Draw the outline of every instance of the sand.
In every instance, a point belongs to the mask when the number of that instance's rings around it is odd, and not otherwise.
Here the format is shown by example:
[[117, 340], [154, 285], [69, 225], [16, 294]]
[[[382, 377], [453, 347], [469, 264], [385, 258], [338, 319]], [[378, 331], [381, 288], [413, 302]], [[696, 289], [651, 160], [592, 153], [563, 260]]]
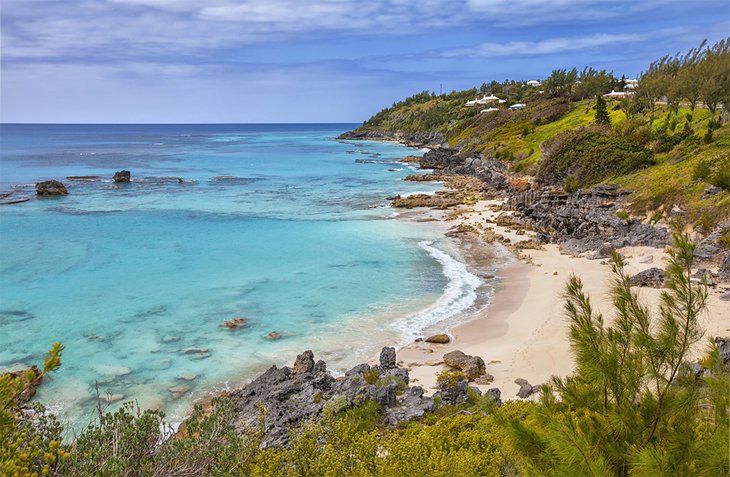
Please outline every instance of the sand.
[[[611, 304], [608, 295], [611, 277], [610, 268], [605, 260], [591, 260], [584, 256], [574, 257], [561, 254], [557, 245], [546, 245], [544, 250], [525, 250], [520, 252], [522, 258], [507, 265], [500, 271], [500, 283], [491, 303], [473, 320], [449, 330], [453, 341], [446, 345], [417, 342], [398, 351], [398, 360], [409, 369], [412, 381], [424, 387], [427, 393], [433, 393], [437, 375], [448, 368], [440, 364], [443, 354], [455, 350], [482, 357], [487, 365], [487, 372], [495, 377], [491, 384], [478, 386], [482, 391], [495, 387], [501, 388], [503, 399], [514, 399], [519, 388], [514, 379], [523, 378], [534, 385], [546, 382], [554, 375], [565, 376], [573, 371], [574, 363], [568, 340], [568, 323], [563, 311], [563, 293], [566, 282], [571, 275], [580, 276], [595, 308], [608, 318], [612, 315]], [[730, 290], [730, 285], [722, 284], [715, 289], [710, 289], [707, 311], [701, 319], [706, 337], [730, 335], [730, 302], [720, 300], [720, 295]], [[468, 208], [468, 212], [455, 219], [450, 223], [479, 224], [515, 242], [530, 238], [530, 233], [519, 235], [507, 228], [488, 223], [501, 213], [490, 210], [501, 201], [482, 201]], [[654, 266], [664, 268], [666, 256], [664, 250], [648, 247], [627, 247], [618, 251], [626, 257], [626, 270], [633, 274]], [[661, 289], [640, 288], [640, 297], [653, 309], [658, 302]], [[695, 355], [699, 355], [707, 345], [703, 341], [695, 350]], [[426, 215], [437, 216], [438, 212], [430, 211]]]

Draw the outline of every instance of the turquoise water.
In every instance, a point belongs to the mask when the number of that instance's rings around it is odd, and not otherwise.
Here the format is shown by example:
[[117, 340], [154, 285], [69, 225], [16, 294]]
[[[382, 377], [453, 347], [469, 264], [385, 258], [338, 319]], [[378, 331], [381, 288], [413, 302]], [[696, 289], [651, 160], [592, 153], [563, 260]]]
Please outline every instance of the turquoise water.
[[[54, 340], [66, 345], [61, 371], [41, 387], [38, 397], [68, 421], [81, 426], [93, 417], [96, 389], [110, 401], [138, 400], [141, 406], [164, 409], [173, 420], [182, 418], [194, 400], [237, 383], [273, 363], [285, 364], [303, 349], [313, 349], [340, 370], [373, 355], [381, 345], [407, 343], [438, 321], [448, 320], [474, 306], [480, 281], [464, 267], [437, 227], [398, 219], [384, 198], [395, 193], [432, 192], [438, 185], [401, 181], [412, 170], [396, 160], [418, 151], [394, 143], [337, 141], [336, 136], [354, 125], [1, 125], [0, 189], [32, 200], [20, 204], [0, 206], [0, 369], [37, 363]], [[71, 195], [55, 198], [35, 198], [33, 182], [52, 178], [64, 180]], [[133, 171], [131, 184], [113, 184], [110, 176], [122, 168]], [[223, 320], [245, 316], [248, 326], [232, 331], [221, 326]], [[66, 180], [69, 175], [100, 175], [90, 182]], [[282, 337], [274, 341], [266, 337], [273, 330]]]

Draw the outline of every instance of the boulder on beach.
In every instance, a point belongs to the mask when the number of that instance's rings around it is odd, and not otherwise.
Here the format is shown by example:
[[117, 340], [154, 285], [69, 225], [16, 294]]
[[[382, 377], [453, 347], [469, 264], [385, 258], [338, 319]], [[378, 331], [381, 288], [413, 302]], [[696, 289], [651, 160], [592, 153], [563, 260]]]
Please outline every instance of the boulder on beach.
[[68, 195], [68, 191], [65, 185], [59, 181], [55, 180], [50, 180], [46, 181], [40, 182], [35, 185], [37, 196], [53, 196]]
[[113, 181], [117, 183], [127, 183], [131, 181], [131, 172], [127, 170], [116, 171], [113, 177]]
[[457, 350], [446, 354], [443, 357], [444, 362], [447, 366], [461, 370], [469, 381], [473, 381], [480, 376], [486, 373], [486, 367], [482, 358], [477, 356], [471, 356]]
[[663, 285], [665, 276], [664, 271], [656, 267], [652, 267], [637, 274], [632, 276], [630, 279], [631, 286], [661, 288]]
[[428, 343], [430, 343], [445, 344], [450, 342], [451, 341], [450, 337], [446, 334], [438, 334], [430, 336], [424, 340]]

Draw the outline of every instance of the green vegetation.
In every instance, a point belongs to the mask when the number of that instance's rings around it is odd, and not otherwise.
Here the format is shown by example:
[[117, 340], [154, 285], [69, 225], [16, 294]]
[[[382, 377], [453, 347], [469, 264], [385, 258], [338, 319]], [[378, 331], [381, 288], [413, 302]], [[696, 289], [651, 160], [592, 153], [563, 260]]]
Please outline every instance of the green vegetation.
[[607, 126], [611, 123], [610, 117], [608, 113], [605, 100], [601, 94], [596, 95], [595, 118], [595, 124]]
[[690, 348], [703, 337], [697, 320], [704, 309], [707, 295], [706, 285], [692, 283], [690, 273], [693, 261], [694, 246], [687, 235], [675, 231], [665, 290], [661, 295], [661, 306], [653, 313], [640, 302], [637, 293], [631, 289], [622, 258], [614, 252], [611, 262], [614, 277], [611, 295], [616, 315], [610, 323], [594, 312], [579, 277], [571, 277], [566, 288], [565, 310], [570, 322], [570, 341], [577, 363], [576, 372], [568, 378], [554, 377], [549, 385], [544, 386], [540, 404], [533, 408], [525, 419], [502, 419], [510, 428], [510, 440], [517, 450], [521, 467], [530, 475], [647, 475], [726, 475], [730, 463], [727, 450], [728, 430], [728, 371], [714, 346], [704, 363], [712, 372], [698, 378], [686, 361]]
[[[82, 432], [70, 446], [61, 444], [62, 427], [38, 406], [34, 415], [22, 415], [12, 392], [3, 394], [9, 420], [4, 422], [0, 444], [0, 470], [3, 475], [98, 476], [333, 476], [538, 476], [591, 475], [596, 476], [727, 475], [730, 465], [728, 453], [730, 369], [713, 345], [702, 364], [709, 371], [698, 375], [687, 363], [691, 349], [699, 343], [703, 334], [697, 320], [704, 310], [708, 287], [693, 282], [690, 275], [695, 245], [676, 228], [659, 309], [648, 310], [632, 289], [620, 255], [612, 255], [614, 318], [607, 320], [594, 312], [579, 277], [571, 277], [566, 285], [565, 311], [570, 323], [569, 338], [577, 365], [573, 375], [543, 384], [539, 402], [506, 402], [500, 407], [490, 398], [473, 395], [461, 406], [442, 406], [435, 412], [398, 428], [381, 427], [382, 408], [372, 400], [354, 408], [328, 404], [322, 417], [291, 431], [290, 447], [262, 447], [264, 424], [239, 432], [235, 409], [227, 398], [215, 398], [207, 410], [198, 405], [180, 432], [174, 435], [159, 411], [141, 411], [130, 402], [114, 413], [99, 413], [99, 421]], [[57, 344], [48, 355], [44, 372], [58, 369], [61, 347]], [[462, 377], [461, 373], [443, 373], [438, 380], [454, 386]], [[4, 376], [0, 381], [7, 392], [10, 382]]]
[[547, 184], [563, 184], [568, 176], [573, 176], [580, 187], [586, 187], [612, 177], [628, 173], [653, 163], [652, 152], [643, 146], [631, 143], [604, 127], [596, 126], [587, 126], [560, 133], [543, 143], [543, 158], [538, 165], [536, 180]]

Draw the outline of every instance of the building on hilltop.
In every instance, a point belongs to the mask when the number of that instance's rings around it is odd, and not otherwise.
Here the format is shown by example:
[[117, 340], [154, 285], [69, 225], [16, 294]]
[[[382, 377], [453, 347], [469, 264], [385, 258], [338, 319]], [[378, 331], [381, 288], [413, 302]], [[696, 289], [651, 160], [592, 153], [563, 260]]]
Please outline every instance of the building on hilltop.
[[484, 105], [496, 102], [501, 103], [505, 102], [505, 101], [492, 94], [488, 96], [484, 95], [482, 98], [478, 98], [474, 100], [470, 100], [466, 102], [466, 106]]
[[633, 90], [637, 88], [638, 86], [639, 80], [637, 79], [625, 79], [625, 84], [624, 89], [628, 89]]
[[541, 82], [537, 80], [530, 80], [526, 82], [526, 86], [537, 87], [541, 86]]
[[510, 106], [509, 109], [514, 111], [515, 110], [519, 110], [525, 108], [527, 105], [524, 103], [517, 103]]
[[603, 95], [604, 98], [615, 99], [621, 99], [634, 94], [634, 92], [628, 91], [616, 91], [614, 90], [611, 92]]

